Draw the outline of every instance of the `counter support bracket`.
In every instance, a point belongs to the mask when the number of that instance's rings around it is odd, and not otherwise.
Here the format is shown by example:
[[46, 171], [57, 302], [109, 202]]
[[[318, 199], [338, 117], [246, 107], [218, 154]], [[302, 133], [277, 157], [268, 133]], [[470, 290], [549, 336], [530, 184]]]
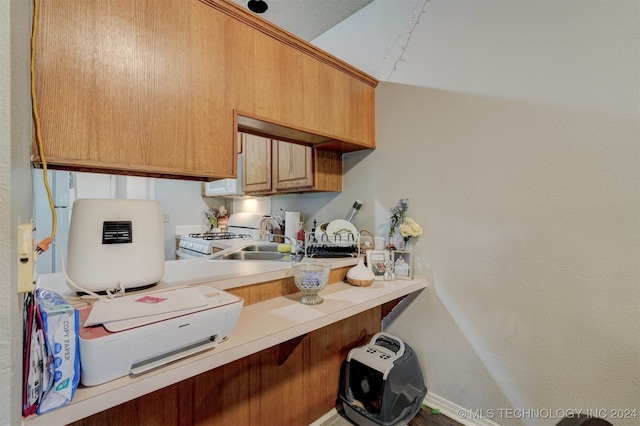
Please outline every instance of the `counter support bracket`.
[[282, 343], [279, 345], [278, 366], [282, 366], [287, 360], [296, 348], [309, 333], [306, 333], [302, 335]]

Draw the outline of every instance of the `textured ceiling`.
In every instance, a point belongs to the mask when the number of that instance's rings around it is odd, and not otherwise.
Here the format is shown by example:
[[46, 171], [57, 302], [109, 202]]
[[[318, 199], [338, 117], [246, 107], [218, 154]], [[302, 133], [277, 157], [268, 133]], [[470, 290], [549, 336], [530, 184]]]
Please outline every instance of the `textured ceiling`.
[[[259, 15], [265, 19], [281, 27], [305, 40], [310, 41], [368, 4], [374, 0], [264, 0], [268, 6], [267, 11]], [[246, 8], [249, 0], [232, 0], [236, 3]]]

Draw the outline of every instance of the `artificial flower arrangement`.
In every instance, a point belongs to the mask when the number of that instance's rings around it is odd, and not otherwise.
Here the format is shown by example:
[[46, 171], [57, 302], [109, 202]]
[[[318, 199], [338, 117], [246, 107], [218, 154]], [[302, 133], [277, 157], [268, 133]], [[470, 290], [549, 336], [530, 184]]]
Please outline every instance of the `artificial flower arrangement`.
[[204, 213], [210, 225], [210, 229], [219, 228], [219, 222], [222, 220], [227, 219], [228, 212], [223, 204], [219, 208], [211, 208]]
[[408, 208], [408, 199], [404, 198], [400, 199], [395, 207], [390, 208], [391, 215], [390, 218], [389, 233], [388, 235], [390, 239], [395, 233], [398, 229], [399, 225], [403, 222], [407, 212]]
[[408, 217], [404, 219], [403, 223], [399, 225], [399, 231], [405, 242], [405, 245], [413, 237], [417, 238], [423, 234], [423, 228], [412, 218]]
[[396, 206], [390, 209], [391, 214], [390, 218], [389, 235], [389, 245], [393, 246], [391, 240], [395, 233], [399, 232], [403, 239], [405, 244], [409, 242], [411, 238], [417, 238], [423, 234], [423, 229], [413, 218], [407, 217], [408, 205], [408, 198], [403, 198], [398, 201]]

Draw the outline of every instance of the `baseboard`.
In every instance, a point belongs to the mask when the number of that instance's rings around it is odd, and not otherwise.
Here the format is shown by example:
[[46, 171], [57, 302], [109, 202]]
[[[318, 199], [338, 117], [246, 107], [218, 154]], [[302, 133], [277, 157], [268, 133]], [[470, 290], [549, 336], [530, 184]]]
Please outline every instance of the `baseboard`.
[[[432, 409], [438, 409], [440, 413], [466, 426], [500, 426], [499, 424], [492, 421], [487, 418], [482, 418], [482, 414], [488, 415], [490, 413], [484, 413], [478, 410], [472, 410], [466, 409], [452, 402], [428, 392], [423, 400], [423, 404]], [[334, 408], [310, 424], [309, 426], [320, 426], [339, 412]]]
[[483, 418], [483, 414], [487, 415], [490, 413], [484, 413], [480, 411], [466, 409], [452, 402], [428, 392], [423, 401], [424, 405], [433, 409], [439, 409], [440, 413], [466, 426], [500, 426], [496, 423], [487, 418]]
[[336, 408], [334, 408], [310, 424], [309, 426], [319, 426], [323, 424], [326, 421], [330, 419], [335, 415], [339, 413], [338, 412]]

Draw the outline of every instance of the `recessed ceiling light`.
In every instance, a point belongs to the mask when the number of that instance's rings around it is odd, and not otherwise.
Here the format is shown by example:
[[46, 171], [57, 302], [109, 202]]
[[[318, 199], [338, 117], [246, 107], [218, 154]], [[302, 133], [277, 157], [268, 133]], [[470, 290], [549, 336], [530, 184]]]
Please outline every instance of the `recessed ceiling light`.
[[247, 6], [252, 12], [257, 13], [263, 13], [267, 11], [268, 7], [267, 3], [265, 1], [261, 0], [250, 0], [247, 4]]

